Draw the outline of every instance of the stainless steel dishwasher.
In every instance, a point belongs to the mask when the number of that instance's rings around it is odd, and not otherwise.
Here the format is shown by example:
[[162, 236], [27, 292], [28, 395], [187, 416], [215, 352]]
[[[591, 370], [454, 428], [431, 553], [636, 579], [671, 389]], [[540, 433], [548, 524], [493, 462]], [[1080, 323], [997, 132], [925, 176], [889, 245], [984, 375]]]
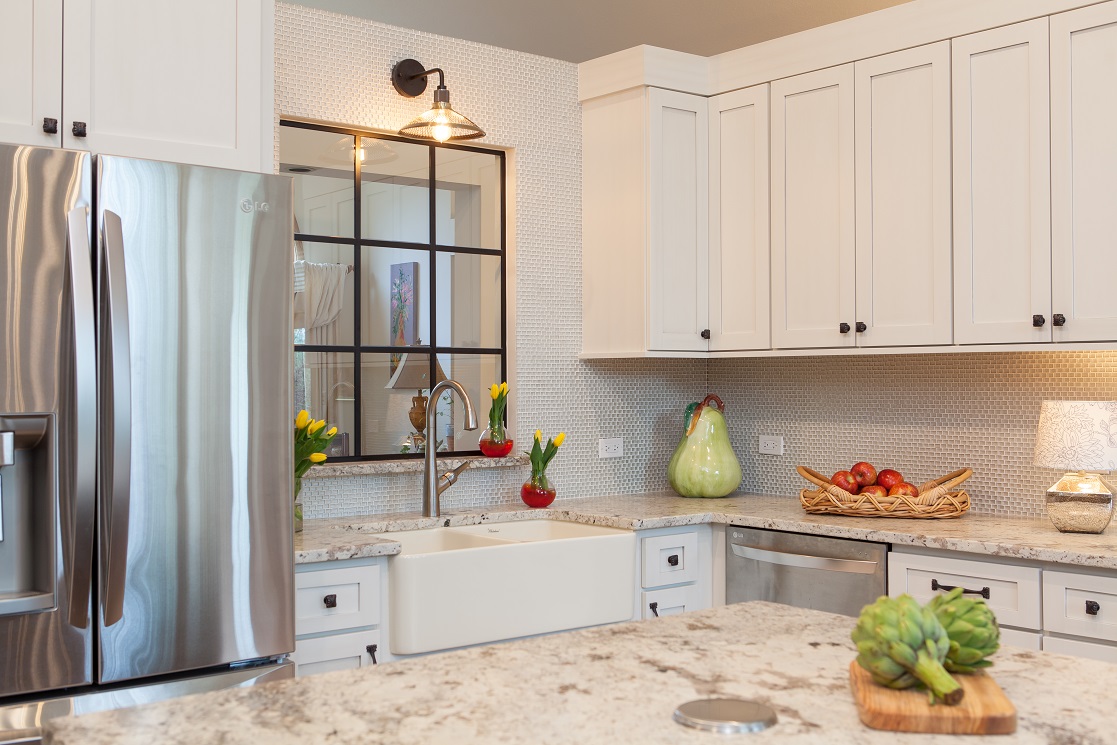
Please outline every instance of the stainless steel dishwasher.
[[726, 526], [726, 603], [760, 600], [854, 616], [858, 616], [862, 607], [887, 593], [886, 574], [887, 544], [851, 540], [734, 526]]

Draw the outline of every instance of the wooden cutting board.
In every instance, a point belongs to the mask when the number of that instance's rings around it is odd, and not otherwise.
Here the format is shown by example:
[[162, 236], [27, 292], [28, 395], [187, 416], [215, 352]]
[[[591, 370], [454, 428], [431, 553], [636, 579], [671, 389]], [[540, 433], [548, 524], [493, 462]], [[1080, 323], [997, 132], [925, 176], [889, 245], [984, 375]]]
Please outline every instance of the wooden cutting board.
[[894, 690], [874, 683], [870, 674], [858, 665], [855, 659], [850, 665], [851, 688], [863, 723], [873, 729], [902, 732], [960, 734], [1010, 734], [1016, 731], [1017, 720], [1015, 708], [992, 678], [983, 672], [953, 675], [966, 692], [962, 702], [954, 707], [937, 702], [933, 707], [929, 704], [927, 691], [922, 689]]

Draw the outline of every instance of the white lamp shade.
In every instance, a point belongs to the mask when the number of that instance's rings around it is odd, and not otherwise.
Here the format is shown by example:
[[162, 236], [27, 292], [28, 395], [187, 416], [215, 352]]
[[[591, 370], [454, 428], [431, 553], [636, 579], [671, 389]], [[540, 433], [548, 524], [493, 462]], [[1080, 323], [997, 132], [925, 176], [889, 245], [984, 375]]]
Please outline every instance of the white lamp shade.
[[1036, 466], [1067, 471], [1117, 471], [1117, 402], [1081, 401], [1042, 401], [1033, 461]]

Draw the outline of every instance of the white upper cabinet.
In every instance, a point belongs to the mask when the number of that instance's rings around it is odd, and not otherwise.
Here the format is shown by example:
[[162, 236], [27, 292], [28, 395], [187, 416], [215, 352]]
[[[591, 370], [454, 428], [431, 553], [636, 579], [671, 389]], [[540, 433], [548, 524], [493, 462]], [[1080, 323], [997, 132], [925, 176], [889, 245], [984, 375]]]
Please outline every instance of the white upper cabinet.
[[950, 43], [943, 42], [856, 62], [856, 268], [856, 320], [865, 324], [865, 330], [856, 334], [857, 346], [942, 345], [952, 341]]
[[703, 351], [707, 349], [709, 313], [706, 280], [709, 273], [707, 208], [709, 163], [707, 102], [704, 98], [651, 87], [648, 98], [648, 201], [649, 349], [661, 351]]
[[717, 351], [766, 349], [770, 348], [769, 251], [769, 190], [768, 85], [761, 85], [709, 98], [710, 185], [709, 190], [709, 288], [710, 350]]
[[[5, 0], [0, 6], [0, 116], [0, 141], [63, 147], [119, 155], [266, 172], [272, 171], [272, 4], [271, 0], [200, 0], [189, 4], [167, 0], [66, 0], [64, 14], [61, 0]], [[44, 119], [58, 120], [55, 134], [44, 132]]]
[[708, 230], [709, 148], [708, 101], [703, 97], [648, 87], [628, 90], [583, 102], [582, 282], [583, 300], [582, 356], [589, 357], [642, 356], [652, 353], [705, 352], [710, 346], [702, 332], [709, 330], [709, 253]]
[[[0, 5], [0, 124], [0, 142], [59, 147], [62, 141], [59, 132], [61, 114], [62, 40], [62, 0], [4, 0]], [[53, 128], [47, 120], [54, 120]]]
[[772, 82], [771, 87], [771, 175], [772, 343], [775, 348], [848, 347], [855, 346], [855, 313], [854, 112], [854, 64], [849, 64]]
[[1051, 17], [1052, 291], [1053, 336], [1056, 342], [1117, 340], [1117, 304], [1113, 300], [1113, 280], [1117, 273], [1117, 60], [1117, 3], [1111, 2]]
[[953, 152], [955, 340], [961, 344], [1040, 342], [1051, 341], [1050, 164], [1048, 82], [1048, 20], [1043, 18], [953, 39]]

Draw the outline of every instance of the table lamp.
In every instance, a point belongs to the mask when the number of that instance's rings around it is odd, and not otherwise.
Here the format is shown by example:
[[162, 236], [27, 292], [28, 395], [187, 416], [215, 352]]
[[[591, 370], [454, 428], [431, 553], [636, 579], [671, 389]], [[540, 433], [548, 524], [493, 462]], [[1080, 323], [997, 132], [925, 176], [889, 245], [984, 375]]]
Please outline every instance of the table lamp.
[[426, 424], [428, 398], [422, 393], [447, 378], [436, 358], [435, 373], [435, 381], [430, 381], [430, 352], [403, 354], [396, 369], [385, 388], [395, 390], [404, 390], [413, 389], [418, 392], [412, 398], [412, 407], [408, 413], [409, 419], [420, 440], [425, 439], [424, 431]]
[[1097, 471], [1109, 472], [1117, 468], [1117, 402], [1075, 401], [1042, 401], [1035, 447], [1034, 464], [1039, 467], [1066, 471], [1060, 480], [1046, 491], [1047, 514], [1060, 532], [1101, 533], [1111, 521], [1114, 508], [1113, 489]]

